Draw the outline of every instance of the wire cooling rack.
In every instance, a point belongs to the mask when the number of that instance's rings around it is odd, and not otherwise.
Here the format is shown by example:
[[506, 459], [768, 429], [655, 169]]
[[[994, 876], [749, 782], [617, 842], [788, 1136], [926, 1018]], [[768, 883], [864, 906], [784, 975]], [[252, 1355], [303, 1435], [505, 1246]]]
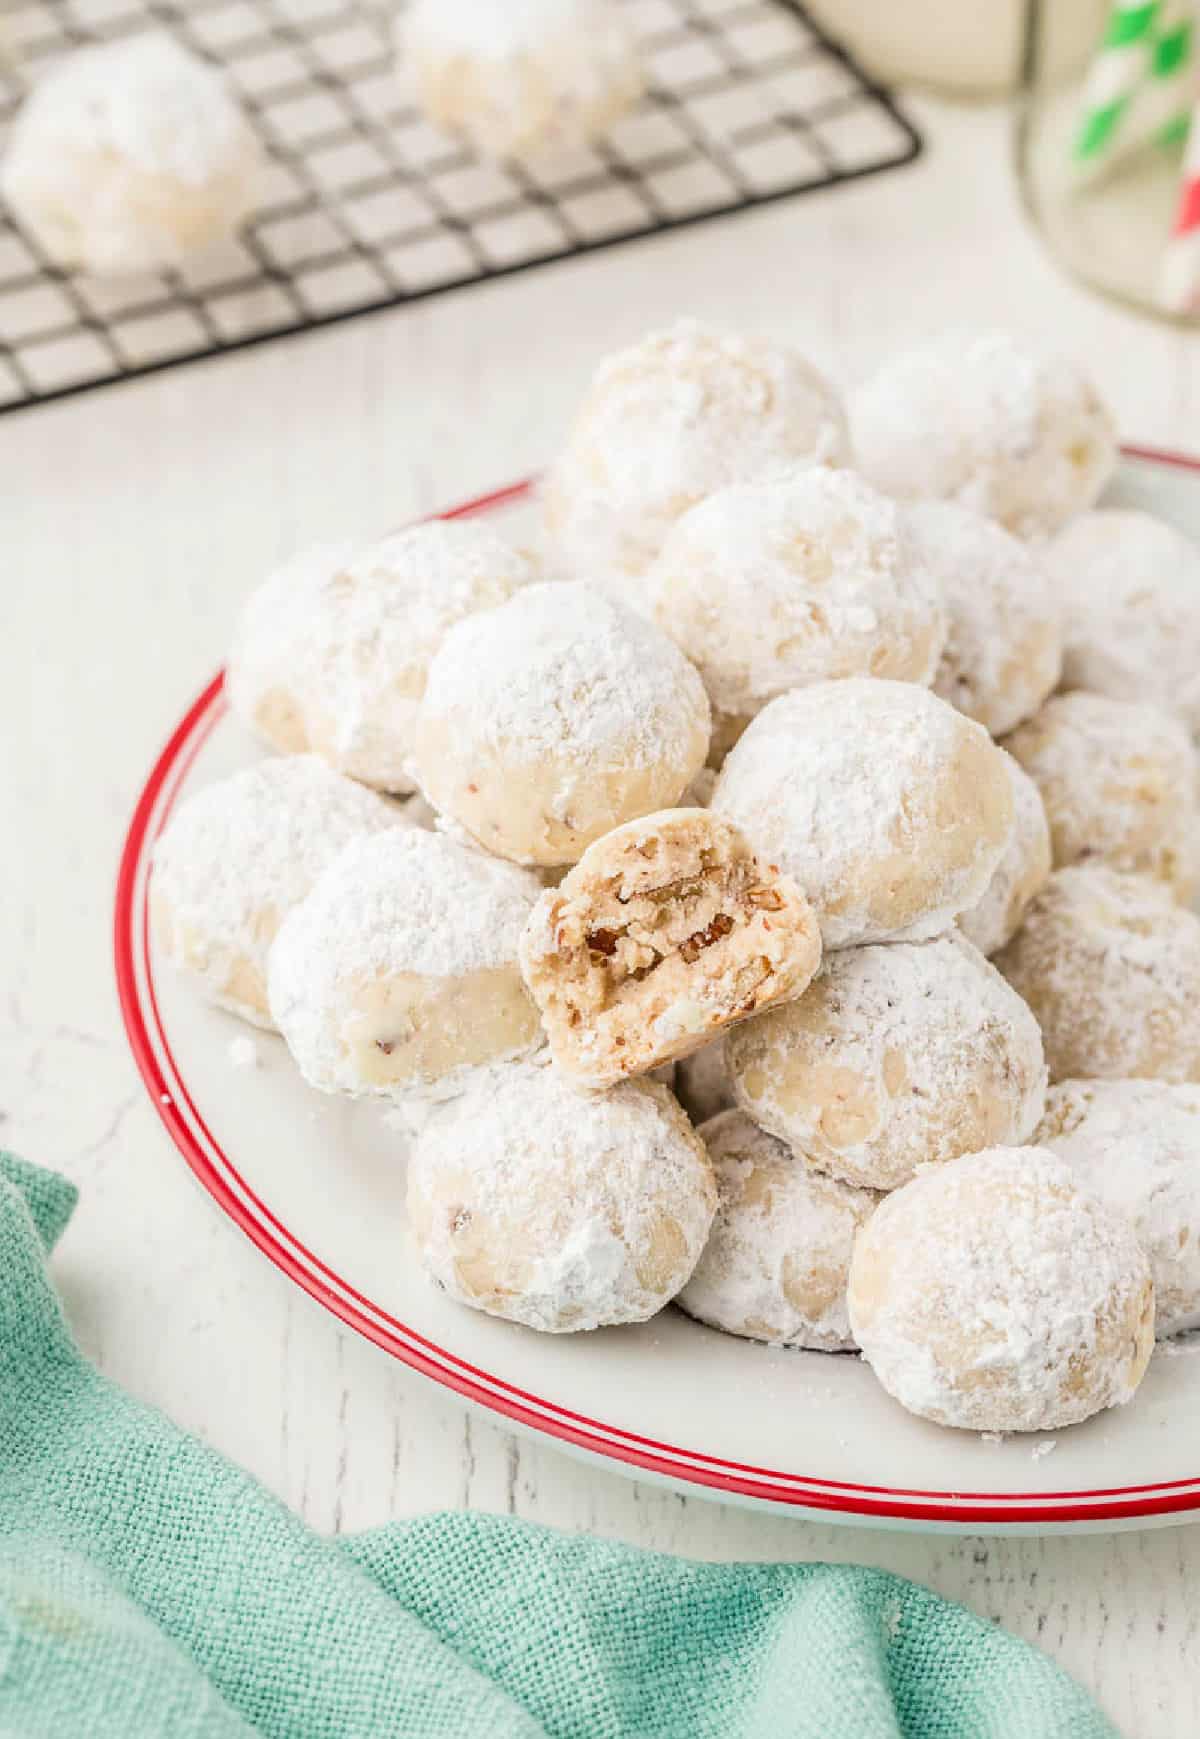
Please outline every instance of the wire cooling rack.
[[558, 154], [530, 168], [485, 163], [426, 123], [406, 97], [389, 53], [385, 0], [18, 0], [1, 8], [5, 54], [0, 56], [0, 148], [24, 89], [62, 53], [85, 41], [113, 39], [157, 25], [225, 69], [266, 146], [270, 163], [261, 206], [240, 237], [177, 273], [103, 280], [54, 270], [0, 207], [0, 413], [762, 204], [903, 164], [919, 153], [920, 139], [889, 98], [789, 0], [619, 0], [642, 45], [651, 83], [649, 96], [593, 149]]

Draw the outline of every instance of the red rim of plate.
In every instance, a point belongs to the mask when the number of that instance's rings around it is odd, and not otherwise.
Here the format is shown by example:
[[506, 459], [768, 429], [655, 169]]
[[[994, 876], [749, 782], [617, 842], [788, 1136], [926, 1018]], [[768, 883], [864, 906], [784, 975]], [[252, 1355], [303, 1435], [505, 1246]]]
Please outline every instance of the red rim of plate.
[[[1058, 1525], [1168, 1516], [1200, 1508], [1200, 1478], [1104, 1489], [1021, 1493], [951, 1492], [874, 1486], [806, 1477], [728, 1461], [646, 1438], [556, 1405], [481, 1370], [421, 1336], [367, 1299], [298, 1240], [250, 1188], [205, 1123], [178, 1068], [159, 1013], [150, 947], [147, 893], [150, 856], [192, 764], [226, 709], [223, 674], [218, 674], [192, 704], [158, 757], [135, 808], [122, 853], [116, 890], [114, 928], [115, 971], [123, 1020], [135, 1062], [163, 1123], [191, 1170], [216, 1203], [272, 1263], [338, 1318], [405, 1364], [487, 1410], [574, 1447], [670, 1480], [742, 1498], [876, 1521], [898, 1520], [936, 1524]], [[529, 479], [465, 503], [439, 517], [462, 518], [493, 512], [527, 498], [534, 485]], [[1143, 447], [1126, 447], [1126, 456], [1200, 473], [1200, 460]]]

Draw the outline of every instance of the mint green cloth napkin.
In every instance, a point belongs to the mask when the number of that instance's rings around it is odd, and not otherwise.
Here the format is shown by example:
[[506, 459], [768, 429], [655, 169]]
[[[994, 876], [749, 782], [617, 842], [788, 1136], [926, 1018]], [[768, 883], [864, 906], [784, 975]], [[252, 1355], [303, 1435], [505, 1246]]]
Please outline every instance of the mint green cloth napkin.
[[1038, 1652], [919, 1587], [874, 1570], [816, 1565], [701, 1565], [484, 1515], [440, 1515], [333, 1542], [316, 1537], [247, 1476], [103, 1379], [76, 1351], [45, 1269], [45, 1255], [70, 1219], [75, 1191], [61, 1178], [0, 1154], [0, 1734], [5, 1739], [228, 1739], [255, 1734], [297, 1739], [898, 1739], [1113, 1739], [1113, 1730], [1068, 1678]]

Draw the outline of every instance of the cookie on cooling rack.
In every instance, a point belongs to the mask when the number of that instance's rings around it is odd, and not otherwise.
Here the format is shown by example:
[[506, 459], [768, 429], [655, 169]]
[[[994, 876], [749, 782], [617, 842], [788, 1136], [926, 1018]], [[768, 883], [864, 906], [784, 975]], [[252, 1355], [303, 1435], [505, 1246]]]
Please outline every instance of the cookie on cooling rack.
[[34, 85], [14, 124], [0, 172], [0, 189], [17, 219], [57, 266], [108, 275], [177, 268], [198, 252], [231, 234], [253, 208], [263, 167], [262, 155], [248, 122], [222, 76], [167, 35], [153, 31], [75, 50]]
[[641, 97], [645, 81], [640, 59], [620, 8], [600, 0], [413, 0], [397, 21], [396, 40], [402, 74], [414, 90], [419, 104], [434, 125], [463, 136], [482, 156], [531, 160], [556, 150], [580, 147], [604, 132]]

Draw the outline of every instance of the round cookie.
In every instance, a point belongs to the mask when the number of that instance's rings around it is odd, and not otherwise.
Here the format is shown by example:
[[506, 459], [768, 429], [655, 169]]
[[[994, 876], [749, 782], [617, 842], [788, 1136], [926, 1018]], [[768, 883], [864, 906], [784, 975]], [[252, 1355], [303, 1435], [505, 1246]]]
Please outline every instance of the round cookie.
[[1030, 905], [1021, 929], [994, 962], [1030, 1007], [1041, 1025], [1050, 1079], [1143, 1077], [1180, 1081], [1200, 1081], [1200, 919], [1177, 905], [1166, 888], [1146, 876], [1124, 875], [1101, 866], [1078, 866], [1056, 871]]
[[954, 933], [931, 942], [865, 947], [831, 954], [807, 995], [733, 1029], [725, 1040], [726, 1063], [737, 1102], [755, 1121], [787, 1144], [801, 1161], [860, 1187], [887, 1191], [904, 1183], [922, 1163], [943, 1163], [992, 1145], [1020, 1144], [1030, 1138], [1044, 1108], [1046, 1072], [1038, 1026], [1027, 1006], [970, 944]]
[[439, 810], [454, 819], [488, 850], [518, 862], [547, 866], [575, 863], [592, 842], [623, 822], [675, 803], [705, 762], [710, 734], [710, 710], [700, 677], [665, 634], [599, 590], [578, 582], [527, 587], [500, 608], [471, 617], [452, 628], [431, 664], [417, 731], [417, 769], [422, 790]]
[[738, 1110], [722, 1113], [700, 1128], [717, 1178], [718, 1206], [711, 1233], [693, 1275], [675, 1301], [689, 1316], [726, 1332], [775, 1344], [832, 1352], [853, 1348], [846, 1308], [846, 1284], [855, 1234], [876, 1207], [879, 1197], [810, 1170]]
[[1089, 690], [1122, 700], [1157, 704], [1180, 714], [1194, 735], [1200, 736], [1200, 547], [1180, 531], [1148, 513], [1132, 509], [1102, 509], [1083, 515], [1063, 529], [1042, 554], [1065, 608], [1064, 680], [1069, 687]]
[[978, 904], [1007, 847], [1013, 820], [1013, 799], [1005, 759], [982, 728], [916, 684], [850, 678], [793, 691], [770, 703], [753, 721], [724, 764], [710, 807], [742, 827], [759, 853], [774, 862], [804, 890], [817, 912], [827, 949], [873, 941], [926, 939], [947, 929], [960, 912]]
[[707, 1122], [723, 1111], [735, 1108], [735, 1100], [725, 1061], [723, 1040], [718, 1038], [678, 1062], [676, 1068], [675, 1091], [689, 1118], [697, 1126]]
[[1053, 868], [1050, 830], [1040, 792], [1034, 782], [1011, 755], [1004, 754], [1014, 801], [1014, 823], [1008, 846], [979, 904], [960, 914], [957, 929], [987, 957], [991, 957], [1011, 939], [1020, 926], [1030, 903], [1046, 882]]
[[76, 50], [37, 82], [18, 114], [0, 173], [0, 189], [18, 221], [58, 267], [102, 274], [149, 272], [181, 266], [195, 253], [231, 234], [254, 205], [263, 158], [245, 116], [220, 73], [161, 33], [148, 33]]
[[716, 1189], [707, 1152], [667, 1088], [649, 1080], [627, 1081], [606, 1094], [590, 1094], [574, 1088], [552, 1067], [525, 1064], [478, 1071], [459, 1098], [438, 1110], [418, 1138], [408, 1166], [409, 1226], [427, 1274], [459, 1302], [544, 1332], [568, 1332], [646, 1320], [660, 1310], [685, 1284], [703, 1249], [716, 1208]]
[[1004, 744], [1038, 786], [1051, 832], [1055, 866], [1066, 867], [1079, 862], [1102, 863], [1116, 870], [1147, 873], [1166, 884], [1182, 902], [1191, 898], [1200, 880], [1200, 766], [1185, 724], [1155, 707], [1078, 691], [1054, 696]]
[[320, 1091], [392, 1096], [442, 1094], [457, 1089], [467, 1071], [485, 1063], [530, 1053], [541, 1041], [540, 1022], [522, 984], [517, 963], [518, 939], [540, 890], [535, 877], [433, 833], [414, 828], [355, 842], [340, 855], [282, 926], [271, 952], [268, 981], [271, 1012], [305, 1080]]
[[937, 1423], [981, 1432], [1048, 1431], [1066, 1426], [1133, 1398], [1154, 1347], [1154, 1292], [1148, 1263], [1127, 1220], [1079, 1187], [1073, 1168], [1043, 1149], [993, 1148], [931, 1169], [885, 1199], [857, 1238], [850, 1269], [847, 1301], [851, 1329], [883, 1388], [910, 1411]]
[[851, 399], [851, 421], [860, 470], [886, 494], [905, 500], [953, 500], [1025, 537], [1051, 533], [1092, 504], [1115, 470], [1117, 455], [1114, 422], [1086, 377], [1066, 359], [1037, 357], [1012, 336], [1001, 332], [950, 332], [891, 359]]
[[699, 669], [727, 746], [768, 702], [791, 689], [818, 681], [860, 675], [929, 684], [936, 668], [945, 633], [940, 595], [895, 506], [850, 472], [816, 467], [775, 478], [734, 485], [711, 495], [677, 520], [648, 579], [655, 619]]
[[1067, 1081], [1052, 1089], [1035, 1140], [1074, 1166], [1080, 1183], [1129, 1220], [1152, 1268], [1156, 1305], [1156, 1331], [1159, 1338], [1200, 1326], [1200, 1086], [1159, 1081]]
[[484, 527], [467, 521], [433, 521], [411, 527], [368, 547], [324, 545], [294, 557], [254, 592], [243, 609], [229, 661], [226, 684], [234, 712], [268, 741], [286, 753], [307, 747], [350, 776], [386, 791], [409, 792], [416, 722], [429, 665], [450, 627], [470, 614], [502, 604], [537, 576], [532, 561]]
[[557, 888], [543, 893], [521, 939], [520, 959], [525, 981], [541, 1011], [554, 1060], [577, 1083], [598, 1088], [668, 1063], [697, 1049], [732, 1023], [805, 991], [820, 961], [821, 945], [814, 913], [795, 885], [757, 858], [740, 830], [704, 809], [679, 808], [636, 819], [596, 840]]
[[581, 147], [605, 130], [641, 98], [645, 79], [630, 33], [617, 8], [603, 0], [427, 0], [413, 0], [396, 24], [397, 52], [426, 116], [437, 126], [464, 136], [483, 157], [530, 159], [548, 151]]
[[998, 524], [952, 501], [915, 502], [906, 510], [905, 521], [911, 544], [941, 590], [948, 624], [945, 645], [932, 685], [936, 693], [998, 737], [1033, 714], [1059, 683], [1062, 660], [1062, 617], [1038, 554]]
[[313, 756], [268, 759], [183, 800], [154, 847], [150, 905], [157, 942], [169, 960], [194, 976], [210, 1000], [258, 1025], [270, 1027], [266, 984], [268, 951], [282, 921], [306, 897], [321, 874], [354, 838], [405, 826], [401, 809], [337, 774]]
[[563, 453], [542, 488], [546, 541], [567, 573], [621, 587], [631, 606], [647, 608], [645, 587], [637, 582], [657, 555], [671, 526], [683, 513], [716, 490], [785, 467], [816, 463], [844, 464], [850, 459], [845, 417], [834, 389], [797, 352], [768, 340], [725, 333], [688, 319], [647, 337], [601, 364], [583, 401]]

